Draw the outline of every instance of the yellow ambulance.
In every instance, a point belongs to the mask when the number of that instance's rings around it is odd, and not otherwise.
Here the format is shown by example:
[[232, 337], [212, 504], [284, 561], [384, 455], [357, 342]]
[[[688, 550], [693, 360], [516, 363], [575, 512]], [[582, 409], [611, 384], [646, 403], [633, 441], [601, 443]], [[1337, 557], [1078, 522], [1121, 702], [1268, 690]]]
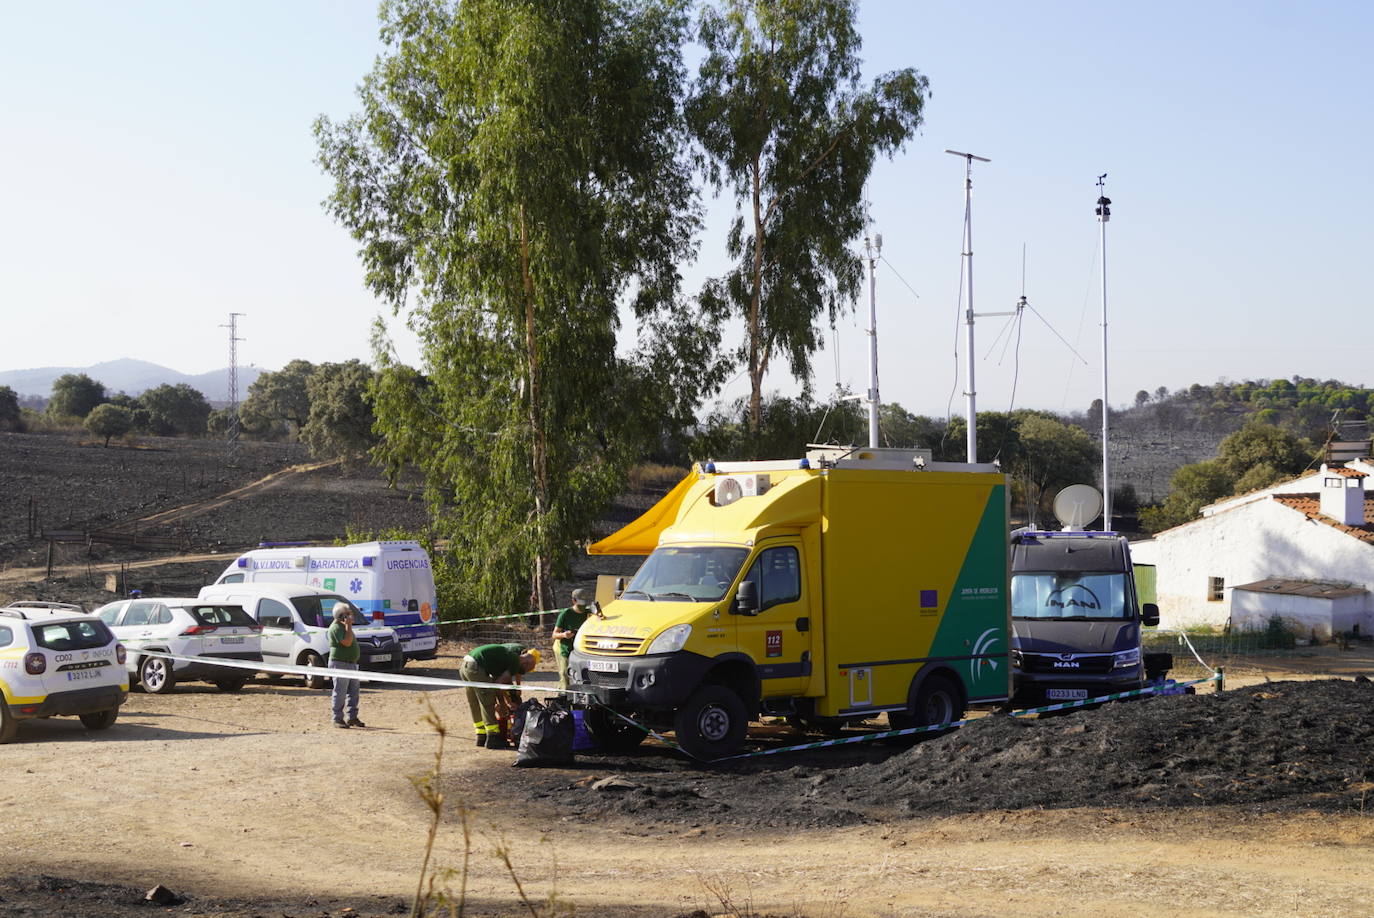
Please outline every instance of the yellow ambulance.
[[570, 688], [596, 698], [586, 720], [604, 747], [615, 752], [634, 747], [645, 734], [611, 714], [609, 708], [658, 729], [672, 730], [686, 752], [705, 760], [733, 753], [744, 743], [750, 720], [773, 714], [824, 732], [885, 713], [894, 727], [940, 724], [958, 719], [970, 704], [1004, 702], [1010, 695], [1008, 496], [1006, 479], [993, 465], [932, 462], [928, 450], [824, 449], [790, 461], [708, 463], [700, 466], [638, 520], [588, 548], [591, 554], [649, 555], [633, 579], [579, 631], [570, 660]]

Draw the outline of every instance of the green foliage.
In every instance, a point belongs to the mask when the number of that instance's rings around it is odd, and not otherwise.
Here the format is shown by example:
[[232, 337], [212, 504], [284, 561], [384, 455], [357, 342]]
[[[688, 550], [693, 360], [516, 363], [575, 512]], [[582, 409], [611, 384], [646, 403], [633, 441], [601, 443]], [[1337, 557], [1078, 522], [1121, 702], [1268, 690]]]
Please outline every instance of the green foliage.
[[[1146, 531], [1155, 532], [1185, 523], [1195, 518], [1202, 507], [1227, 497], [1259, 489], [1302, 473], [1315, 462], [1316, 451], [1310, 443], [1269, 425], [1252, 423], [1221, 440], [1216, 459], [1181, 467], [1173, 476], [1170, 494], [1160, 506], [1142, 511], [1139, 517]], [[1287, 392], [1286, 387], [1268, 388], [1266, 392]]]
[[727, 310], [744, 319], [747, 336], [736, 354], [751, 376], [750, 430], [762, 426], [763, 379], [774, 355], [785, 357], [795, 378], [809, 379], [811, 357], [822, 343], [816, 321], [824, 311], [832, 318], [849, 304], [862, 286], [862, 264], [849, 246], [863, 231], [862, 193], [877, 154], [893, 155], [920, 126], [928, 87], [926, 78], [911, 68], [883, 75], [867, 87], [860, 87], [860, 39], [854, 27], [855, 7], [849, 0], [724, 0], [703, 10], [698, 37], [706, 52], [687, 112], [692, 131], [704, 152], [708, 180], [733, 194], [738, 212], [727, 236], [727, 251], [734, 264], [729, 273], [708, 285], [702, 297], [710, 310]]
[[1080, 427], [1067, 425], [1052, 417], [1027, 412], [1017, 420], [1018, 448], [1009, 462], [1003, 462], [1003, 468], [1016, 479], [1024, 483], [1024, 497], [1031, 526], [1037, 525], [1049, 494], [1071, 484], [1094, 482], [1097, 478], [1097, 468], [1100, 455], [1099, 446]]
[[1236, 478], [1230, 468], [1219, 460], [1209, 460], [1180, 467], [1171, 480], [1171, 492], [1161, 506], [1141, 510], [1140, 517], [1141, 525], [1149, 532], [1158, 532], [1190, 521], [1195, 518], [1202, 507], [1232, 494]]
[[280, 371], [263, 373], [250, 385], [247, 396], [241, 406], [241, 418], [252, 421], [252, 429], [270, 428], [273, 423], [285, 424], [289, 431], [299, 432], [309, 420], [310, 400], [308, 390], [308, 380], [315, 370], [315, 366], [307, 360], [297, 359], [291, 361]]
[[377, 441], [373, 428], [375, 419], [370, 402], [369, 390], [373, 382], [374, 374], [368, 366], [355, 359], [340, 364], [326, 363], [316, 368], [306, 383], [310, 404], [309, 419], [301, 431], [301, 438], [314, 457], [342, 457], [349, 462], [366, 457]]
[[164, 384], [144, 392], [139, 399], [141, 406], [149, 412], [152, 431], [161, 435], [204, 435], [211, 409], [203, 394], [189, 385], [183, 383], [175, 385]]
[[0, 430], [13, 431], [20, 431], [24, 429], [22, 414], [16, 392], [9, 386], [0, 386]]
[[1218, 458], [1237, 479], [1259, 465], [1269, 465], [1280, 475], [1285, 477], [1300, 474], [1313, 463], [1316, 453], [1310, 444], [1285, 431], [1264, 424], [1251, 424], [1223, 439], [1218, 450]]
[[762, 402], [761, 423], [755, 432], [750, 432], [750, 404], [748, 398], [740, 398], [729, 405], [718, 409], [706, 418], [691, 445], [691, 459], [696, 460], [716, 459], [739, 460], [800, 458], [805, 455], [808, 444], [866, 445], [868, 441], [867, 415], [853, 399], [844, 399], [822, 404], [815, 403], [807, 393], [793, 399], [774, 394]]
[[108, 403], [96, 406], [86, 417], [83, 425], [94, 435], [104, 437], [104, 446], [108, 447], [110, 438], [127, 434], [133, 427], [132, 413], [128, 408]]
[[52, 392], [46, 411], [49, 416], [55, 418], [69, 417], [84, 418], [98, 405], [106, 400], [106, 391], [104, 385], [84, 374], [64, 374], [54, 381]]
[[[677, 0], [564, 0], [558, 2], [399, 0], [381, 7], [384, 52], [358, 90], [363, 111], [342, 123], [318, 120], [319, 161], [335, 182], [327, 207], [358, 239], [369, 288], [408, 316], [423, 344], [426, 374], [397, 364], [378, 346], [373, 408], [382, 440], [373, 455], [395, 476], [411, 462], [421, 471], [437, 532], [449, 538], [456, 579], [473, 611], [552, 606], [551, 575], [566, 571], [569, 554], [622, 485], [630, 463], [662, 441], [663, 417], [690, 417], [703, 385], [718, 377], [713, 332], [677, 297], [678, 264], [690, 255], [695, 216], [680, 107], [685, 6]], [[651, 338], [634, 355], [616, 355], [620, 305], [625, 304]]]

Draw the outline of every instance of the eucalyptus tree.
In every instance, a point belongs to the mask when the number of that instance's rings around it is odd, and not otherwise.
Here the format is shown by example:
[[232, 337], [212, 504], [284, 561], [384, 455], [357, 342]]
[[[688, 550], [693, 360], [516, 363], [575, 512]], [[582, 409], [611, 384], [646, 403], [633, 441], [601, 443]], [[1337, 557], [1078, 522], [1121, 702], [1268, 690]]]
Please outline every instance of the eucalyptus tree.
[[757, 432], [761, 421], [763, 380], [774, 356], [785, 357], [794, 378], [809, 378], [810, 359], [823, 341], [816, 319], [825, 311], [832, 318], [851, 303], [861, 287], [863, 265], [851, 246], [864, 229], [863, 191], [877, 154], [893, 155], [921, 125], [928, 89], [927, 78], [910, 68], [882, 75], [865, 88], [860, 83], [860, 38], [855, 29], [855, 4], [849, 0], [726, 0], [703, 11], [698, 34], [706, 52], [687, 111], [693, 132], [704, 151], [709, 181], [734, 195], [737, 211], [726, 241], [733, 268], [706, 288], [703, 300], [741, 316], [747, 333], [736, 357], [746, 366], [751, 381], [750, 428]]
[[[420, 467], [437, 530], [447, 537], [474, 605], [552, 604], [551, 576], [563, 570], [572, 549], [619, 488], [648, 428], [643, 415], [689, 417], [699, 388], [717, 379], [711, 335], [678, 297], [678, 264], [690, 256], [697, 219], [682, 114], [686, 4], [677, 0], [395, 0], [382, 6], [383, 53], [358, 89], [362, 110], [344, 122], [317, 121], [319, 160], [336, 184], [326, 206], [358, 239], [368, 285], [415, 329], [423, 347], [424, 371], [396, 364], [381, 341], [374, 404], [381, 443], [373, 454], [395, 475], [408, 463]], [[617, 342], [623, 306], [639, 325], [639, 342]]]

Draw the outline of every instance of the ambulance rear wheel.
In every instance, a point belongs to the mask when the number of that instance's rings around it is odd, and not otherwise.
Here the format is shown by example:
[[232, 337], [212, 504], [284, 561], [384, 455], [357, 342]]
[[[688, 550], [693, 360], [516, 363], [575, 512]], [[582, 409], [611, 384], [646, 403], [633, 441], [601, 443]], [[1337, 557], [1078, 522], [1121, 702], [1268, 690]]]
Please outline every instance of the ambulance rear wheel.
[[621, 719], [604, 707], [598, 705], [589, 707], [585, 712], [584, 722], [603, 752], [610, 754], [623, 754], [631, 752], [643, 742], [647, 735], [644, 731]]
[[715, 759], [735, 752], [743, 743], [747, 732], [748, 714], [743, 702], [734, 692], [724, 686], [707, 684], [697, 689], [680, 708], [675, 719], [675, 731], [678, 744], [691, 755], [702, 760]]

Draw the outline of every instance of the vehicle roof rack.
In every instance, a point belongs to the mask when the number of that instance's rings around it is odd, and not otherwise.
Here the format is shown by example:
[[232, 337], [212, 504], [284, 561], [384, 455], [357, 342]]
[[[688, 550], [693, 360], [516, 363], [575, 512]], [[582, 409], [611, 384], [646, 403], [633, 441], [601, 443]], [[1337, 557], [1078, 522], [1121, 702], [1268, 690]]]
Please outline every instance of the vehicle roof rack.
[[85, 614], [86, 610], [78, 604], [49, 601], [15, 601], [7, 604], [9, 608], [32, 609], [44, 609], [76, 612]]

